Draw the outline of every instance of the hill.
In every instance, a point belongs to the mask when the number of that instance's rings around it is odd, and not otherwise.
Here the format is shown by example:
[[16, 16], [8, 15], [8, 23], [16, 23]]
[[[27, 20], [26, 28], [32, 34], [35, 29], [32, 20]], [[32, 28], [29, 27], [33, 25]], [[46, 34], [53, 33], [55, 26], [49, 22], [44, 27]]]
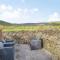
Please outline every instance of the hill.
[[45, 25], [49, 23], [23, 23], [19, 24], [15, 23], [15, 24], [4, 21], [0, 20], [0, 25], [6, 25], [10, 26], [11, 25], [15, 25], [20, 26], [18, 25], [23, 26], [33, 26], [31, 25], [35, 26], [40, 25]]
[[15, 24], [4, 21], [0, 20], [0, 25], [9, 26], [13, 26], [11, 25], [16, 26], [34, 26], [45, 25], [54, 25], [52, 26], [56, 25], [60, 25], [60, 21], [58, 22], [52, 22], [46, 23], [48, 22], [36, 23], [23, 23], [19, 24], [15, 23]]
[[50, 22], [49, 25], [60, 25], [60, 21], [55, 21], [57, 22]]
[[11, 25], [13, 24], [0, 20], [0, 25]]

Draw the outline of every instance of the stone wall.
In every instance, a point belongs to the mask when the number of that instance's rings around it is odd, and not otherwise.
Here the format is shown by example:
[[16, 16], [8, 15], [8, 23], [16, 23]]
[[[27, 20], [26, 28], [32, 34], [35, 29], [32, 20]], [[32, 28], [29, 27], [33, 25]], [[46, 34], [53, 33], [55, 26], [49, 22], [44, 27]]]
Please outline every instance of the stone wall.
[[44, 47], [46, 49], [53, 54], [52, 56], [53, 60], [60, 60], [60, 31], [58, 30], [54, 31], [50, 31], [48, 34], [48, 31], [45, 31], [44, 35], [43, 35]]
[[56, 43], [55, 41], [47, 40], [45, 41], [44, 42], [44, 48], [46, 49], [53, 54], [54, 57], [52, 58], [56, 58], [54, 59], [59, 60], [60, 58], [60, 44]]
[[4, 40], [8, 39], [12, 40], [10, 39], [15, 40], [16, 40], [17, 43], [29, 43], [32, 38], [36, 35], [36, 32], [34, 31], [20, 31], [18, 32], [3, 32], [3, 38]]

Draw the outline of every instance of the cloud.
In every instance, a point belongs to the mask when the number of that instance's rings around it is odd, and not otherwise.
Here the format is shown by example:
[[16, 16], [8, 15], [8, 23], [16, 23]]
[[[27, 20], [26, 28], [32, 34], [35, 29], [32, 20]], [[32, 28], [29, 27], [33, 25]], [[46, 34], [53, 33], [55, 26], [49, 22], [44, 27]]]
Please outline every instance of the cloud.
[[52, 13], [54, 14], [49, 15], [48, 20], [48, 22], [60, 21], [60, 14], [57, 12]]
[[36, 12], [40, 10], [38, 8], [34, 8], [34, 9], [32, 10]]
[[[11, 23], [23, 23], [23, 22], [32, 22], [32, 19], [34, 19], [34, 20], [38, 18], [33, 18], [33, 16], [35, 16], [37, 11], [38, 12], [39, 10], [38, 8], [28, 9], [28, 8], [22, 9], [22, 8], [16, 8], [15, 10], [14, 8], [11, 6], [10, 5], [4, 5], [4, 4], [0, 5], [0, 20], [3, 20], [8, 22], [11, 22]], [[31, 20], [30, 19], [31, 19]], [[37, 21], [37, 20], [36, 21]]]
[[3, 12], [8, 10], [12, 10], [13, 8], [13, 7], [9, 5], [7, 6], [3, 4], [1, 5], [0, 6], [0, 12]]

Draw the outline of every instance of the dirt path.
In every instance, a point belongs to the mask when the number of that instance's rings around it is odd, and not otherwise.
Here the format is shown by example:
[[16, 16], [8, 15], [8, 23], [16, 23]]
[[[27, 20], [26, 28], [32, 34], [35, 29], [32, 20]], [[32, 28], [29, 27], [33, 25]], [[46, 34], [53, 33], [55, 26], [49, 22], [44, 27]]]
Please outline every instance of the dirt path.
[[39, 50], [31, 50], [29, 45], [24, 44], [20, 44], [20, 45], [17, 46], [16, 44], [16, 48], [15, 59], [16, 60], [52, 60], [51, 57], [51, 55], [49, 54], [44, 50], [43, 49]]

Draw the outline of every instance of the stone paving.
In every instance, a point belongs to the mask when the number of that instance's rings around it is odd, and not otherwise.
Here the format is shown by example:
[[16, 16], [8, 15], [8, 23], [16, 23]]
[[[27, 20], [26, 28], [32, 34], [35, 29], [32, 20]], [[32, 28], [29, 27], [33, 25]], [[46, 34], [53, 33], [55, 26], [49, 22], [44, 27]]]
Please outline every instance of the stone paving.
[[52, 60], [52, 58], [51, 54], [44, 50], [45, 49], [35, 50], [31, 50], [29, 45], [25, 44], [19, 44], [21, 45], [16, 45], [15, 48], [16, 53], [15, 54], [15, 60]]

